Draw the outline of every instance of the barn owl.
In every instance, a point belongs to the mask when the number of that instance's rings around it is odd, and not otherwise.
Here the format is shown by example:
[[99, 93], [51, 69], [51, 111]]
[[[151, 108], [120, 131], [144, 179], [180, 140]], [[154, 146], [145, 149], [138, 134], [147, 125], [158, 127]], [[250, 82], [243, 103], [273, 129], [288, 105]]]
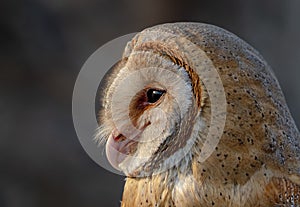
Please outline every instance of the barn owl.
[[154, 26], [139, 33], [127, 44], [122, 58], [106, 75], [101, 84], [101, 108], [99, 114], [99, 129], [95, 138], [106, 144], [106, 155], [112, 166], [121, 171], [127, 176], [121, 203], [123, 207], [145, 206], [300, 206], [300, 134], [291, 116], [277, 80], [270, 67], [259, 53], [248, 44], [230, 32], [212, 25], [197, 23], [173, 23]]

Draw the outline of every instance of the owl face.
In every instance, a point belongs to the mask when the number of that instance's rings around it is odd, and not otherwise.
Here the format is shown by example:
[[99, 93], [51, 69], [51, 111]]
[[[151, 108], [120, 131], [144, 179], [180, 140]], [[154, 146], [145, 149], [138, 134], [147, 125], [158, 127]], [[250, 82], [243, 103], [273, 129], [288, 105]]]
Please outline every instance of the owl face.
[[113, 167], [124, 172], [127, 175], [135, 176], [142, 175], [147, 175], [160, 172], [174, 166], [183, 157], [188, 153], [192, 144], [188, 144], [187, 137], [191, 137], [194, 122], [196, 121], [197, 113], [197, 107], [193, 93], [191, 80], [188, 74], [184, 68], [172, 62], [166, 57], [145, 51], [141, 51], [130, 55], [130, 57], [124, 59], [112, 69], [107, 80], [102, 83], [107, 90], [103, 97], [103, 105], [99, 115], [100, 123], [98, 138], [107, 141], [106, 146], [106, 154], [109, 161]]

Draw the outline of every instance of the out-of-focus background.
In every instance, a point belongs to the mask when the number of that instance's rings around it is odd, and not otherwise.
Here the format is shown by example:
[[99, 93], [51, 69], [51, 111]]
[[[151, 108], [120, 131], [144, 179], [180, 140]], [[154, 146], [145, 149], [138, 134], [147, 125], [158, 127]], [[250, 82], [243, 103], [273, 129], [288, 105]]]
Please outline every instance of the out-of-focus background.
[[166, 0], [145, 1], [141, 0], [97, 0], [52, 0], [9, 0], [0, 3], [0, 131], [0, 207], [83, 207], [119, 206], [124, 178], [106, 171], [91, 160], [79, 144], [72, 122], [72, 92], [76, 77], [86, 59], [98, 48], [108, 41], [125, 34], [139, 31], [147, 27], [161, 23], [179, 21], [193, 21], [210, 23], [223, 27], [244, 39], [256, 48], [265, 58], [273, 68], [285, 93], [289, 107], [298, 126], [300, 125], [300, 12], [300, 0], [253, 0], [249, 1], [233, 0], [222, 1], [186, 0], [182, 1]]

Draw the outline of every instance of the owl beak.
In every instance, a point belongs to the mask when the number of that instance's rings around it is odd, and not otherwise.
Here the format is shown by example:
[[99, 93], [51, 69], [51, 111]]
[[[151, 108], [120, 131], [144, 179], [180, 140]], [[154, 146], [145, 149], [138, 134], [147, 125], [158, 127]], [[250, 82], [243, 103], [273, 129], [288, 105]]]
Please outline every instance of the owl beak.
[[119, 165], [121, 163], [128, 157], [138, 143], [138, 142], [132, 139], [128, 139], [117, 131], [118, 130], [114, 130], [111, 135], [108, 139], [106, 146], [106, 152], [107, 158], [110, 163], [115, 169], [120, 170]]

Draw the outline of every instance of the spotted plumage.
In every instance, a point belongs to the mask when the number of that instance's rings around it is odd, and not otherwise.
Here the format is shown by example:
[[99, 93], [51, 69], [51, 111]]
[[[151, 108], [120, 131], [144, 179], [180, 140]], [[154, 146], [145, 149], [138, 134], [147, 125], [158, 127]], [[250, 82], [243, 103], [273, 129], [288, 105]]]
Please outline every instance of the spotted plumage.
[[[103, 83], [104, 87], [102, 108], [99, 114], [100, 124], [98, 138], [107, 141], [107, 152], [109, 160], [116, 168], [124, 172], [127, 176], [121, 205], [125, 207], [140, 206], [281, 206], [300, 206], [300, 137], [299, 132], [291, 116], [279, 85], [270, 67], [256, 50], [232, 33], [215, 26], [197, 23], [174, 23], [155, 26], [139, 33], [126, 46], [122, 60], [112, 70]], [[164, 91], [155, 103], [149, 102], [149, 89]], [[224, 115], [224, 125], [213, 120], [221, 120]], [[212, 129], [212, 140], [207, 140]], [[215, 110], [222, 111], [217, 114]]]

